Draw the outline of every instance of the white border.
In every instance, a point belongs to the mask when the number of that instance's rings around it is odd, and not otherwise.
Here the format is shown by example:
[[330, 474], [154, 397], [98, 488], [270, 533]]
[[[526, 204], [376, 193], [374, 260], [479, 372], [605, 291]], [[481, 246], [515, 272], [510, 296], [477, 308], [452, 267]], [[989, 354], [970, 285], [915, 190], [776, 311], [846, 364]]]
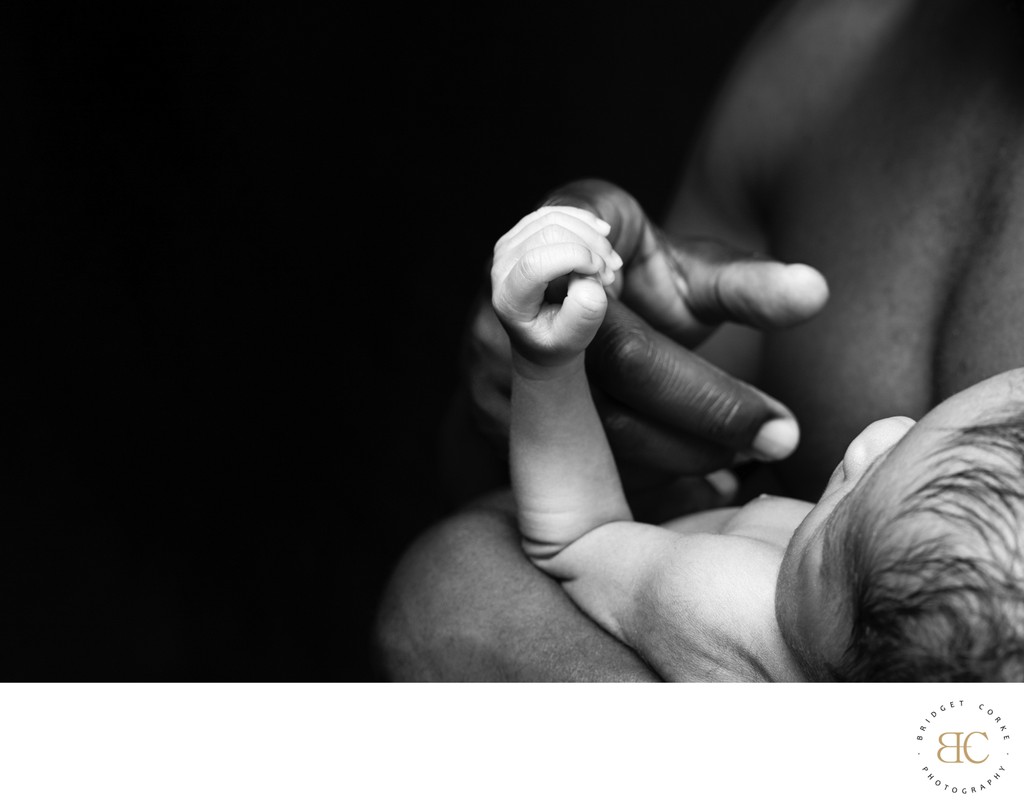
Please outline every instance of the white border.
[[0, 685], [0, 804], [7, 806], [302, 806], [492, 806], [661, 805], [731, 805], [742, 799], [796, 807], [822, 799], [828, 805], [880, 804], [1021, 806], [1024, 802], [1024, 761], [1011, 760], [1003, 779], [985, 794], [955, 797], [927, 788], [914, 759], [913, 736], [921, 716], [949, 699], [998, 704], [1008, 718], [1011, 734], [1024, 738], [1024, 688], [1020, 685], [511, 685], [284, 684], [44, 685]]

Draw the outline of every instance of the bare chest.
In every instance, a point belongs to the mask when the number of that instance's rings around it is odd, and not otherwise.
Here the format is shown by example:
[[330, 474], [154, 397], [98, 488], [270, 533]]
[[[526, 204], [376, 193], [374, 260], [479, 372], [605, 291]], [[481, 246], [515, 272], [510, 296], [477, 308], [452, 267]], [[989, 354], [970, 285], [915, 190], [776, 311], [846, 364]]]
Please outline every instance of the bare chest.
[[1024, 365], [1024, 132], [996, 99], [979, 98], [934, 112], [935, 99], [903, 94], [865, 92], [811, 138], [781, 178], [768, 211], [772, 253], [783, 259], [810, 263], [827, 277], [832, 295], [827, 309], [810, 324], [766, 338], [763, 387], [787, 403], [800, 418], [804, 436], [800, 450], [782, 471], [794, 494], [814, 497], [852, 438], [871, 421], [896, 414], [918, 418], [946, 396], [1004, 369]]

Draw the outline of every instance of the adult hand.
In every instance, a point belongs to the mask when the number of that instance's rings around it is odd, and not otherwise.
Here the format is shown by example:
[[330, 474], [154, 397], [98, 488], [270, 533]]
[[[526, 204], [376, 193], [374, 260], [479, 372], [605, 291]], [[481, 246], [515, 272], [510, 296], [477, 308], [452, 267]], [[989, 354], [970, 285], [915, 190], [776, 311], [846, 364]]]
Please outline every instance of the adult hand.
[[[722, 322], [731, 321], [764, 329], [792, 326], [818, 313], [827, 300], [827, 287], [821, 275], [805, 265], [787, 265], [709, 240], [671, 241], [651, 223], [634, 197], [613, 185], [599, 180], [584, 180], [562, 188], [543, 201], [543, 205], [565, 205], [588, 209], [612, 226], [608, 239], [625, 264], [619, 300], [611, 300], [604, 322], [587, 352], [588, 370], [610, 443], [623, 467], [626, 486], [707, 473], [733, 464], [738, 457], [747, 456], [768, 460], [783, 459], [795, 449], [800, 434], [794, 417], [785, 406], [749, 385], [734, 378], [690, 352]], [[508, 438], [509, 344], [487, 298], [475, 311], [466, 351], [469, 389], [481, 430], [503, 442]]]

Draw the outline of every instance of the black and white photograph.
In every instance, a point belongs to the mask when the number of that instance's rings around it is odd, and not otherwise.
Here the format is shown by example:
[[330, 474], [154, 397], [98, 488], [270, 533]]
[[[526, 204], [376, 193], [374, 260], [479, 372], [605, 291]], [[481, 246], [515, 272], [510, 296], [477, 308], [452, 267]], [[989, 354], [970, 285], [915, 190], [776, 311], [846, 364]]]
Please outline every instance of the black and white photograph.
[[[431, 791], [471, 805], [472, 780], [448, 774], [444, 753], [486, 756], [473, 770], [504, 782], [503, 755], [567, 726], [565, 767], [621, 774], [601, 792], [591, 776], [566, 798], [616, 802], [663, 799], [670, 767], [702, 801], [801, 787], [783, 752], [756, 748], [770, 727], [792, 743], [808, 743], [823, 712], [841, 711], [816, 750], [835, 777], [925, 802], [942, 792], [1013, 805], [1024, 794], [1013, 758], [1024, 674], [1024, 3], [1001, 0], [735, 0], [729, 3], [532, 3], [348, 7], [326, 3], [8, 4], [0, 14], [6, 107], [4, 327], [3, 699], [13, 722], [0, 740], [26, 783], [43, 764], [41, 726], [64, 726], [62, 750], [81, 750], [97, 721], [111, 739], [149, 732], [275, 804], [326, 805], [365, 781], [370, 804], [406, 805]], [[687, 711], [690, 732], [665, 744], [654, 719]], [[149, 782], [167, 762], [157, 755], [128, 767]], [[530, 799], [530, 777], [510, 777], [516, 799]], [[873, 763], [848, 760], [864, 744], [881, 751]]]

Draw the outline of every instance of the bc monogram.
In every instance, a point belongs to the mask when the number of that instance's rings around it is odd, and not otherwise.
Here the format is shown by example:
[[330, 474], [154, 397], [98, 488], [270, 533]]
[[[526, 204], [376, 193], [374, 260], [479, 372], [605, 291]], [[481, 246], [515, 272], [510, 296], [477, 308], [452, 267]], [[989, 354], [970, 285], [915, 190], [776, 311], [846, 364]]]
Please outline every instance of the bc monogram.
[[925, 742], [918, 752], [920, 763], [930, 762], [919, 770], [929, 784], [937, 789], [954, 794], [979, 794], [987, 791], [1006, 776], [1006, 765], [1010, 752], [1007, 744], [1010, 740], [1009, 729], [1000, 712], [984, 703], [953, 700], [942, 704], [930, 712], [918, 729], [917, 741]]
[[[959, 764], [963, 763], [980, 764], [988, 760], [989, 755], [979, 758], [973, 757], [970, 751], [972, 744], [972, 739], [976, 736], [980, 736], [988, 741], [988, 732], [974, 731], [967, 733], [946, 731], [938, 737], [939, 745], [937, 756], [938, 760], [943, 763], [954, 763]], [[955, 759], [948, 759], [949, 754], [944, 758], [945, 750], [955, 750]], [[945, 740], [950, 737], [956, 738], [954, 742], [950, 744]]]

